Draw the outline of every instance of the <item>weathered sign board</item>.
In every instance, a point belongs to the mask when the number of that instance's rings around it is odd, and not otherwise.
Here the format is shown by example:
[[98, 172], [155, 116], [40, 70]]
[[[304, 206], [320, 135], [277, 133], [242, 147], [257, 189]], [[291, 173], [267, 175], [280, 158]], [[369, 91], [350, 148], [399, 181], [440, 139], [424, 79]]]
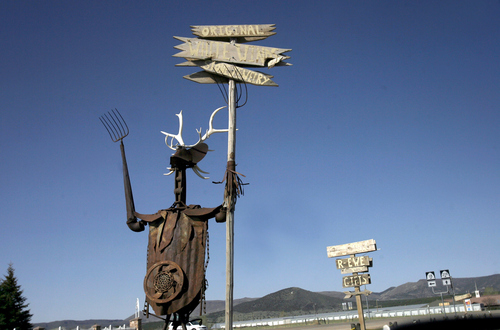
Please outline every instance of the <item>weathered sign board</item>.
[[465, 293], [467, 294], [457, 295], [455, 296], [455, 300], [458, 301], [464, 300], [472, 297], [473, 296], [469, 293]]
[[205, 71], [201, 71], [188, 75], [182, 77], [184, 78], [198, 83], [205, 84], [215, 84], [228, 83], [228, 78], [214, 74]]
[[344, 276], [342, 280], [342, 283], [344, 288], [349, 287], [358, 287], [364, 285], [371, 284], [371, 281], [370, 274], [357, 274], [359, 275], [354, 275]]
[[272, 59], [279, 58], [281, 55], [282, 60], [290, 58], [281, 54], [285, 52], [291, 51], [291, 49], [284, 49], [268, 47], [241, 44], [200, 39], [196, 38], [173, 37], [185, 43], [174, 47], [182, 51], [172, 56], [177, 57], [202, 60], [209, 59], [216, 61], [220, 61], [239, 64], [246, 64], [258, 66], [266, 66], [266, 62]]
[[[191, 26], [193, 34], [199, 38], [173, 37], [184, 43], [173, 47], [182, 51], [172, 56], [185, 58], [187, 61], [176, 66], [197, 66], [204, 70], [200, 72], [184, 76], [188, 80], [203, 84], [224, 83], [229, 79], [240, 82], [261, 86], [279, 86], [271, 80], [272, 76], [264, 73], [242, 68], [243, 67], [268, 67], [292, 65], [283, 61], [291, 57], [282, 54], [291, 51], [290, 49], [241, 44], [246, 42], [264, 39], [275, 34], [275, 24], [265, 24], [263, 25], [219, 25]], [[217, 76], [223, 78], [217, 80]]]
[[231, 79], [242, 81], [248, 83], [255, 85], [266, 86], [278, 86], [275, 82], [271, 80], [273, 76], [260, 72], [246, 69], [230, 64], [222, 62], [217, 62], [209, 60], [203, 61], [194, 61], [194, 63], [198, 63], [198, 66], [203, 69], [207, 72]]
[[195, 26], [191, 26], [192, 34], [203, 38], [227, 40], [231, 38], [236, 38], [240, 43], [245, 42], [261, 40], [273, 35], [277, 33], [272, 31], [275, 29], [275, 24], [266, 24], [262, 25], [213, 25]]
[[364, 272], [368, 272], [368, 268], [373, 266], [373, 259], [366, 256], [359, 257], [352, 257], [345, 259], [336, 259], [337, 269], [341, 269], [341, 274], [357, 273]]
[[329, 258], [349, 255], [354, 255], [352, 254], [371, 252], [377, 250], [376, 243], [374, 239], [367, 240], [353, 243], [352, 243], [327, 247], [327, 253]]
[[355, 267], [351, 268], [341, 269], [341, 274], [345, 274], [356, 273], [368, 272], [369, 271], [368, 266], [363, 266], [365, 267]]
[[369, 266], [370, 264], [370, 258], [367, 256], [361, 256], [359, 257], [352, 257], [345, 259], [336, 259], [336, 263], [337, 269], [342, 269], [358, 267], [365, 266]]
[[371, 294], [372, 292], [369, 290], [366, 290], [362, 291], [345, 291], [343, 292], [347, 295], [343, 298], [346, 299], [348, 299], [352, 297], [352, 296], [363, 295], [367, 296]]

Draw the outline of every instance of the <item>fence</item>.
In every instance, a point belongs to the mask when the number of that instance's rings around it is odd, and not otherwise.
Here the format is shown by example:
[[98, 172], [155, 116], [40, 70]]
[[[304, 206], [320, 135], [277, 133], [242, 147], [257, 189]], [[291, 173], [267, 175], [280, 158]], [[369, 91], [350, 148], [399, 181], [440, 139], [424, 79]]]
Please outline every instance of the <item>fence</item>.
[[70, 328], [58, 326], [58, 330], [94, 330], [98, 329], [103, 330], [116, 330], [120, 329], [125, 330], [136, 330], [135, 326], [134, 328], [125, 325], [125, 324], [122, 326], [114, 326], [110, 325], [107, 327], [96, 327], [94, 326], [90, 328], [85, 328], [77, 326], [76, 328]]
[[[313, 322], [344, 321], [350, 321], [358, 319], [357, 311], [351, 311], [349, 312], [341, 312], [320, 314], [289, 317], [278, 318], [258, 320], [242, 321], [233, 322], [233, 328], [248, 327], [257, 327], [268, 326], [309, 324]], [[455, 312], [454, 306], [445, 306], [443, 312], [443, 307], [430, 307], [426, 305], [414, 305], [412, 306], [403, 306], [388, 308], [378, 311], [364, 310], [365, 319], [380, 318], [402, 317], [409, 316], [420, 316], [436, 314], [451, 314]], [[478, 312], [482, 310], [481, 304], [472, 304], [472, 311]], [[217, 323], [212, 326], [213, 329], [221, 329], [225, 328], [225, 323]], [[456, 305], [456, 312], [465, 312], [465, 306]]]

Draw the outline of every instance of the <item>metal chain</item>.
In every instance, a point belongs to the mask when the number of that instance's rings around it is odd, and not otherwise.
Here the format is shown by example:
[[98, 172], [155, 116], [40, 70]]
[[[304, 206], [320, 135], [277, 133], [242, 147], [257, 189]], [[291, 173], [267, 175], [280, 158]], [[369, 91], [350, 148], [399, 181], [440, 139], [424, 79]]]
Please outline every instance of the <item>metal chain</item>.
[[200, 312], [200, 316], [207, 313], [206, 312], [206, 301], [205, 292], [208, 287], [208, 281], [206, 277], [206, 273], [208, 265], [210, 259], [209, 250], [209, 236], [208, 227], [207, 230], [207, 237], [206, 241], [207, 257], [204, 267], [204, 284], [202, 287], [201, 301]]

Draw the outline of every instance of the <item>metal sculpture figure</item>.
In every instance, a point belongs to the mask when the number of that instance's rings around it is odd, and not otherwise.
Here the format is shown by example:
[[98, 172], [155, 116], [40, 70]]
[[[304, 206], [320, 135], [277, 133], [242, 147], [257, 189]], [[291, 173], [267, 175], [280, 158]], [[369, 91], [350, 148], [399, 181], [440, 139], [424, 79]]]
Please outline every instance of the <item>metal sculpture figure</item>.
[[145, 314], [149, 317], [149, 305], [154, 311], [154, 316], [166, 315], [164, 329], [168, 327], [171, 315], [174, 330], [181, 324], [184, 330], [190, 314], [198, 305], [204, 294], [205, 286], [205, 253], [207, 244], [208, 220], [215, 217], [217, 222], [225, 222], [226, 209], [221, 205], [213, 208], [203, 208], [198, 205], [186, 205], [186, 169], [191, 168], [200, 178], [208, 179], [199, 173], [205, 173], [197, 165], [205, 156], [208, 151], [208, 145], [203, 142], [214, 133], [227, 132], [227, 129], [213, 129], [213, 119], [216, 113], [224, 107], [220, 107], [213, 112], [209, 121], [209, 128], [202, 137], [200, 128], [198, 142], [192, 145], [185, 145], [182, 137], [183, 123], [182, 111], [177, 115], [179, 119], [179, 133], [173, 134], [164, 132], [166, 145], [175, 152], [170, 158], [170, 171], [167, 175], [175, 173], [175, 201], [170, 208], [160, 210], [154, 214], [141, 214], [136, 212], [133, 197], [124, 148], [123, 140], [129, 133], [129, 129], [122, 117], [116, 109], [101, 117], [100, 119], [114, 142], [120, 141], [127, 214], [127, 225], [132, 231], [139, 232], [144, 231], [146, 225], [149, 225], [149, 233], [147, 263], [147, 270], [143, 285], [146, 296]]

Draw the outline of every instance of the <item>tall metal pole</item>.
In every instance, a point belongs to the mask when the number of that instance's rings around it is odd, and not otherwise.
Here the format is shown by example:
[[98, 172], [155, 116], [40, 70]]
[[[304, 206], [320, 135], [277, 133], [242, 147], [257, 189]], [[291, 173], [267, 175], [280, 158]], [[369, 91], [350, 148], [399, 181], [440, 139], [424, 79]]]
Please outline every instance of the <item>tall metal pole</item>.
[[456, 303], [455, 299], [455, 295], [452, 279], [451, 275], [450, 278], [450, 283], [452, 291], [453, 304], [454, 308], [454, 314], [456, 318], [457, 316]]
[[[226, 215], [226, 289], [225, 312], [225, 330], [233, 330], [233, 285], [234, 281], [233, 277], [234, 267], [234, 204], [236, 199], [235, 193], [230, 186], [225, 195], [225, 204], [227, 208]], [[228, 152], [227, 156], [228, 166], [228, 170], [235, 166], [236, 124], [236, 95], [235, 80], [229, 79], [228, 96]]]

